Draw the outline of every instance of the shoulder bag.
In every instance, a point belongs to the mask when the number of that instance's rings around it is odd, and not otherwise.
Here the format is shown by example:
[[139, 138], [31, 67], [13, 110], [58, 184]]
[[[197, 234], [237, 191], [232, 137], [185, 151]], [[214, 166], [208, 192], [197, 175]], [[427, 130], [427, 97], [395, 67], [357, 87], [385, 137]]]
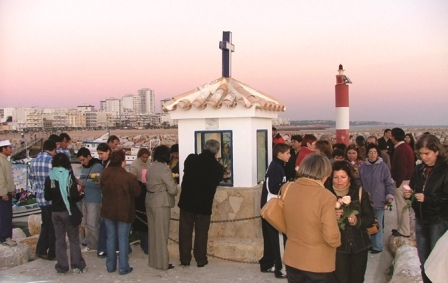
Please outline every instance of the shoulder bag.
[[277, 196], [269, 200], [262, 208], [260, 212], [261, 217], [271, 224], [274, 228], [283, 233], [286, 233], [286, 223], [284, 217], [283, 210], [284, 202], [284, 198], [291, 183], [292, 182], [288, 182], [281, 187]]
[[[372, 226], [367, 228], [366, 227], [367, 232], [369, 235], [373, 235], [379, 232], [379, 224], [378, 220], [374, 214], [374, 222]], [[359, 200], [361, 204], [362, 192], [362, 188], [359, 188]]]
[[77, 203], [71, 200], [69, 200], [70, 206], [71, 215], [69, 215], [69, 217], [71, 224], [75, 227], [81, 224], [83, 216], [83, 215], [78, 206]]

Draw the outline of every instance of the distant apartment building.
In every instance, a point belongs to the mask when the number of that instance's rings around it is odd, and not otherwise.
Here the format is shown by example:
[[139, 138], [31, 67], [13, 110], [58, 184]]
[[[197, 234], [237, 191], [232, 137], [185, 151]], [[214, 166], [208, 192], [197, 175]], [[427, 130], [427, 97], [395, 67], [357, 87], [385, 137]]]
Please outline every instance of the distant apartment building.
[[154, 91], [148, 88], [144, 88], [137, 91], [137, 94], [140, 98], [141, 103], [139, 111], [136, 111], [142, 114], [154, 114], [155, 112], [155, 96]]
[[86, 116], [86, 127], [89, 128], [93, 128], [97, 127], [97, 112], [85, 112]]
[[272, 125], [275, 126], [290, 125], [290, 120], [287, 118], [282, 117], [278, 117], [278, 118], [272, 120]]
[[96, 114], [96, 127], [106, 128], [111, 127], [115, 125], [115, 120], [112, 112], [102, 111], [97, 111]]
[[116, 98], [111, 97], [106, 99], [106, 109], [104, 109], [108, 112], [112, 112], [114, 114], [112, 115], [119, 116], [121, 113], [121, 100]]
[[15, 108], [9, 107], [5, 107], [7, 108], [0, 108], [0, 122], [2, 123], [7, 121], [8, 117], [11, 117], [11, 120], [13, 115]]
[[171, 126], [177, 126], [178, 124], [178, 123], [177, 119], [171, 119], [169, 114], [167, 113], [161, 113], [160, 116], [160, 123], [163, 125], [165, 123]]
[[80, 112], [91, 112], [95, 111], [95, 107], [91, 105], [83, 105], [81, 106], [77, 106], [77, 111]]
[[106, 102], [107, 101], [104, 100], [100, 101], [100, 110], [106, 110]]
[[69, 127], [78, 128], [85, 128], [86, 126], [86, 113], [84, 112], [78, 111], [78, 109], [71, 109], [69, 110], [68, 111], [68, 125]]
[[121, 101], [121, 106], [122, 110], [121, 113], [133, 113], [140, 114], [141, 108], [141, 97], [137, 95], [132, 94], [128, 94], [123, 97]]

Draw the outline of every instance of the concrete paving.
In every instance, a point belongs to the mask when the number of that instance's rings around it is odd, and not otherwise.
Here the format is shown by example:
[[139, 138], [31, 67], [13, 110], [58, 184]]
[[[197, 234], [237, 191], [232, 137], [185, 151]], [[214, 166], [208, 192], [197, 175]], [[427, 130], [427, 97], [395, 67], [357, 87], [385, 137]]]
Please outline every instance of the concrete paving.
[[[8, 269], [0, 272], [0, 282], [10, 283], [23, 282], [63, 282], [67, 283], [114, 282], [210, 282], [218, 283], [223, 282], [282, 282], [282, 280], [276, 279], [273, 274], [260, 273], [258, 264], [246, 264], [210, 259], [206, 267], [198, 268], [193, 260], [192, 265], [188, 267], [179, 266], [179, 259], [171, 259], [171, 263], [175, 265], [174, 269], [163, 271], [150, 268], [147, 264], [147, 257], [138, 246], [134, 246], [133, 251], [130, 255], [130, 264], [134, 269], [132, 273], [122, 276], [117, 273], [107, 273], [105, 266], [105, 259], [101, 259], [97, 257], [95, 252], [83, 253], [89, 269], [86, 273], [76, 275], [69, 273], [62, 275], [55, 274], [54, 266], [55, 262], [38, 259], [23, 265]], [[369, 253], [368, 265], [366, 273], [365, 282], [370, 283], [385, 283], [389, 281], [386, 272], [392, 261], [392, 256], [387, 250], [387, 240], [391, 233], [396, 217], [396, 211], [386, 211], [385, 215], [386, 221], [384, 238], [385, 248], [382, 253], [373, 255]]]

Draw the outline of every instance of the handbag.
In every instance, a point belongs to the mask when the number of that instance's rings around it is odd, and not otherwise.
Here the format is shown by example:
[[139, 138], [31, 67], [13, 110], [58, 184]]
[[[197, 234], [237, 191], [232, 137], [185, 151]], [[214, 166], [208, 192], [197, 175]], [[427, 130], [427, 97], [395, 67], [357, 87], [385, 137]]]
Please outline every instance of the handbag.
[[262, 208], [260, 212], [261, 217], [264, 219], [277, 230], [283, 233], [286, 233], [286, 223], [284, 217], [283, 211], [284, 201], [284, 197], [285, 197], [291, 182], [288, 182], [281, 187], [277, 196], [269, 200]]
[[76, 226], [80, 225], [82, 221], [83, 215], [78, 206], [76, 203], [76, 202], [69, 200], [70, 206], [71, 215], [69, 215], [69, 219], [72, 225], [72, 226]]
[[[374, 214], [374, 222], [371, 227], [366, 228], [367, 232], [369, 235], [373, 235], [379, 232], [379, 224], [378, 220]], [[359, 191], [359, 200], [361, 203], [362, 192], [362, 188], [360, 188]]]

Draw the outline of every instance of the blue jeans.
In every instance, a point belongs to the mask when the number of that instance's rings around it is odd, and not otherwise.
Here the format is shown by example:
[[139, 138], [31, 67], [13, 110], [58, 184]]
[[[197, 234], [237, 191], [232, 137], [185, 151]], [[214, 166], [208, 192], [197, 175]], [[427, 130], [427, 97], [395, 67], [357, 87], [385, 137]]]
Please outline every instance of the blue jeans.
[[422, 276], [425, 282], [426, 275], [424, 273], [424, 264], [435, 245], [439, 239], [448, 229], [448, 221], [441, 219], [436, 221], [426, 222], [420, 219], [416, 218], [416, 238], [417, 248], [419, 259], [421, 264]]
[[107, 232], [107, 246], [106, 251], [107, 255], [106, 262], [107, 272], [113, 272], [116, 270], [117, 262], [116, 246], [116, 242], [118, 239], [119, 259], [118, 257], [119, 265], [119, 274], [124, 274], [129, 273], [130, 269], [128, 251], [129, 253], [129, 236], [131, 224], [132, 223], [118, 222], [105, 218], [104, 219]]
[[376, 234], [371, 236], [372, 248], [374, 250], [378, 251], [382, 251], [383, 249], [383, 227], [382, 222], [383, 224], [384, 214], [385, 210], [383, 208], [379, 209], [376, 209], [375, 207], [374, 211], [375, 215], [378, 220], [379, 226], [379, 230]]
[[104, 252], [106, 252], [107, 232], [106, 231], [105, 221], [105, 218], [104, 218], [100, 216], [99, 219], [99, 231], [98, 240], [97, 253]]

